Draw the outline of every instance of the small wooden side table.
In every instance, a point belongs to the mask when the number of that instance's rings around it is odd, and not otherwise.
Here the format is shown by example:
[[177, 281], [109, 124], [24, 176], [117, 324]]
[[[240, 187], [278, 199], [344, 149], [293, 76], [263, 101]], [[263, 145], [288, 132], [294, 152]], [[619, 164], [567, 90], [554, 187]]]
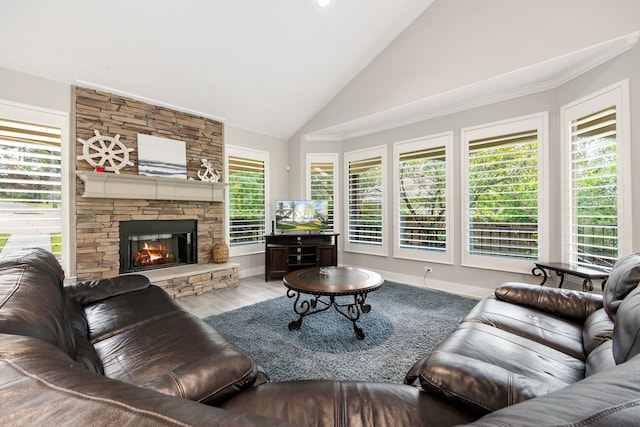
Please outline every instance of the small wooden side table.
[[593, 285], [592, 280], [602, 280], [601, 285], [601, 289], [604, 290], [605, 284], [609, 276], [609, 272], [607, 271], [581, 266], [575, 264], [555, 262], [536, 262], [532, 272], [533, 276], [544, 276], [540, 285], [544, 285], [549, 275], [547, 272], [555, 271], [560, 280], [558, 288], [563, 288], [565, 274], [583, 278], [583, 291], [593, 291]]

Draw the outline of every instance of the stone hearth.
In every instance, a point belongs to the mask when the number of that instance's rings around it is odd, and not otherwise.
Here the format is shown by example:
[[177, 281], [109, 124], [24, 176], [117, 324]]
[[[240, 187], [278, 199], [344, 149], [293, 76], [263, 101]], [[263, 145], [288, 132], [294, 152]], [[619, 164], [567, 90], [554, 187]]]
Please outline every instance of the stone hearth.
[[189, 296], [197, 295], [217, 289], [229, 287], [236, 287], [239, 283], [239, 263], [225, 263], [223, 264], [203, 264], [173, 267], [162, 269], [146, 271], [139, 273], [149, 278], [150, 282], [162, 288], [170, 295], [174, 298], [178, 299]]

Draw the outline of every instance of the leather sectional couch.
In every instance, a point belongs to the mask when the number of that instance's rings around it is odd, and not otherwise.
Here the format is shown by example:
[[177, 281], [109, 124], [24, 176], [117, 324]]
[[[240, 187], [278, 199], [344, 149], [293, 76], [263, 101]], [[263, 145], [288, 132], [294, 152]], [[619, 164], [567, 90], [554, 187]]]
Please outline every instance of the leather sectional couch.
[[640, 356], [636, 357], [640, 350], [640, 255], [634, 254], [619, 259], [609, 277], [603, 295], [517, 283], [505, 283], [478, 303], [455, 330], [431, 354], [416, 362], [407, 375], [405, 381], [479, 416], [490, 414], [474, 425], [634, 425], [640, 425]]
[[314, 380], [270, 383], [265, 372], [214, 329], [183, 310], [160, 289], [150, 284], [143, 276], [133, 275], [104, 280], [63, 284], [64, 275], [57, 260], [49, 253], [35, 248], [0, 260], [0, 425], [183, 425], [265, 426], [276, 425], [321, 426], [449, 426], [473, 422], [477, 425], [626, 425], [636, 425], [640, 420], [640, 358], [634, 357], [640, 350], [640, 291], [635, 289], [640, 279], [640, 256], [622, 259], [609, 280], [604, 299], [590, 294], [510, 283], [479, 303], [455, 332], [430, 355], [417, 363], [407, 376], [406, 384]]

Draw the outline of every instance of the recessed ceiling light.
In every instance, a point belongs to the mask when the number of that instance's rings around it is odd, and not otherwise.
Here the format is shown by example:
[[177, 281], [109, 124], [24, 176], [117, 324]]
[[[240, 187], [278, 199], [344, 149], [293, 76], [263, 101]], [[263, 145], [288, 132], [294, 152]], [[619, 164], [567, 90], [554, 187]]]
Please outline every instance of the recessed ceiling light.
[[317, 0], [317, 3], [319, 7], [325, 7], [329, 5], [330, 1], [331, 0]]

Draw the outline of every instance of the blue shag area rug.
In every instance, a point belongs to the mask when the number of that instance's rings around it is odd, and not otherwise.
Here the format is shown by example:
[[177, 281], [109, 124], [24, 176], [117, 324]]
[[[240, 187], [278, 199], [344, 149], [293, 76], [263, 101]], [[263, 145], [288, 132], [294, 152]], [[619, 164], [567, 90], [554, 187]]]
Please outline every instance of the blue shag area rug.
[[[284, 296], [206, 318], [206, 322], [214, 327], [264, 367], [272, 382], [305, 379], [329, 379], [402, 383], [407, 372], [418, 359], [428, 354], [451, 332], [478, 301], [472, 299], [437, 291], [389, 282], [385, 282], [382, 288], [369, 294], [366, 301], [372, 307], [369, 313], [362, 314], [358, 323], [365, 330], [365, 338], [359, 341], [355, 336], [352, 322], [336, 312], [333, 307], [323, 312], [304, 317], [300, 330], [289, 331], [288, 323], [299, 318], [293, 311], [293, 299]], [[338, 302], [345, 303], [353, 302], [353, 297], [341, 297]]]

